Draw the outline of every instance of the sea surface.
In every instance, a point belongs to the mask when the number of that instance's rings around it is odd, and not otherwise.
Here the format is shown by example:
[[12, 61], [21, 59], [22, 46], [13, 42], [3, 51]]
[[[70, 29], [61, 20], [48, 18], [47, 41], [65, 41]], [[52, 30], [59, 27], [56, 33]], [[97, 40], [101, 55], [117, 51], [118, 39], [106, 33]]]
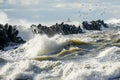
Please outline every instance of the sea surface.
[[31, 31], [28, 27], [18, 27], [20, 33], [19, 35], [28, 42], [24, 44], [11, 46], [6, 47], [5, 50], [7, 51], [0, 51], [0, 80], [119, 80], [120, 78], [120, 22], [118, 21], [117, 23], [113, 21], [108, 21], [109, 28], [103, 28], [102, 31], [90, 31], [84, 30], [86, 33], [77, 34], [67, 35], [56, 34], [55, 36], [51, 37], [45, 36], [47, 35], [33, 34]]

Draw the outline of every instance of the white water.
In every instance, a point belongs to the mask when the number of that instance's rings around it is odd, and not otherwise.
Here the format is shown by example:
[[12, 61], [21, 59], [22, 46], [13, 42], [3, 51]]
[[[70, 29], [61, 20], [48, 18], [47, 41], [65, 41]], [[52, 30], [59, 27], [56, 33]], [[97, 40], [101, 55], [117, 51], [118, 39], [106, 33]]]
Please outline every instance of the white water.
[[[115, 36], [117, 36], [117, 38], [120, 38], [119, 31], [120, 28], [113, 29], [109, 29], [104, 31], [93, 31], [82, 34], [72, 35], [65, 36], [59, 35], [54, 35], [56, 36], [50, 38], [45, 35], [34, 35], [27, 28], [21, 27], [23, 28], [19, 28], [20, 32], [20, 36], [22, 36], [27, 41], [26, 43], [22, 45], [17, 45], [20, 47], [19, 48], [6, 51], [2, 51], [0, 52], [0, 56], [6, 60], [8, 61], [3, 62], [5, 61], [0, 61], [0, 79], [7, 80], [25, 79], [34, 80], [113, 80], [112, 78], [120, 77], [120, 48], [119, 46], [111, 45], [106, 46], [101, 48], [102, 49], [97, 50], [97, 48], [94, 48], [90, 49], [87, 47], [84, 48], [90, 51], [88, 52], [84, 52], [87, 54], [81, 55], [71, 55], [75, 57], [70, 58], [68, 58], [72, 56], [69, 56], [62, 59], [54, 60], [48, 60], [38, 61], [30, 59], [38, 56], [47, 55], [53, 56], [56, 52], [62, 50], [67, 44], [67, 42], [66, 41], [70, 39], [78, 39], [85, 42], [96, 43], [97, 40], [104, 39], [108, 41], [109, 45], [113, 43], [109, 43], [109, 40], [113, 41]], [[94, 36], [100, 36], [96, 38], [90, 37], [96, 35]], [[104, 43], [101, 44], [101, 45], [97, 45], [97, 47], [101, 46], [102, 44], [106, 44]], [[67, 58], [69, 59], [64, 59]]]

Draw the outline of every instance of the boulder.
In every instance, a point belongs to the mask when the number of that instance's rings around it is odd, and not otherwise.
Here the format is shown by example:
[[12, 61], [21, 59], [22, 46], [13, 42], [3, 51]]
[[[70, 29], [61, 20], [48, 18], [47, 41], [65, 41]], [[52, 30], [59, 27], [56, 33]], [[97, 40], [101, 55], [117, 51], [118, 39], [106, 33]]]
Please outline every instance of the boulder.
[[3, 48], [9, 45], [9, 43], [20, 43], [18, 44], [22, 43], [26, 42], [20, 37], [18, 37], [19, 32], [16, 28], [16, 26], [14, 26], [7, 24], [4, 25], [0, 24], [0, 49], [5, 49]]
[[34, 25], [31, 26], [32, 30], [34, 33], [47, 34], [48, 36], [52, 36], [56, 34], [61, 34], [65, 35], [74, 34], [82, 33], [82, 30], [80, 26], [78, 27], [77, 27], [74, 25], [64, 24], [64, 22], [63, 22], [60, 24], [56, 23], [56, 24], [49, 27], [45, 26], [42, 26], [40, 23], [38, 26]]
[[[83, 33], [83, 31], [79, 25], [78, 27], [74, 25], [64, 24], [64, 22], [63, 22], [60, 24], [56, 23], [56, 24], [49, 27], [41, 25], [42, 24], [36, 25], [31, 25], [32, 31], [36, 34], [45, 34], [49, 36], [52, 36], [56, 34], [60, 34], [64, 35], [75, 34]], [[83, 21], [82, 24], [83, 29], [90, 30], [101, 30], [102, 28], [103, 27], [108, 28], [108, 25], [106, 23], [105, 24], [103, 20], [95, 20], [97, 21], [93, 21], [87, 22], [89, 21]]]
[[86, 22], [88, 21], [83, 21], [82, 24], [83, 28], [87, 30], [101, 30], [102, 27], [108, 28], [108, 25], [106, 23], [105, 24], [103, 20], [95, 20], [97, 21]]

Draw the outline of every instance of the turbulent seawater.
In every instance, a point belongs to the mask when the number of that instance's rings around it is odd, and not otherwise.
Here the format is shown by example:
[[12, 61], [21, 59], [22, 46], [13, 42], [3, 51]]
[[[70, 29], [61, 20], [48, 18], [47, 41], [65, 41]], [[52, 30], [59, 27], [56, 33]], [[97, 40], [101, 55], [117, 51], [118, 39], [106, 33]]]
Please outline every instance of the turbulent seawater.
[[21, 27], [18, 28], [20, 32], [20, 36], [27, 41], [25, 44], [6, 47], [5, 50], [7, 51], [1, 51], [0, 54], [0, 80], [119, 80], [120, 78], [120, 25], [116, 23], [117, 24], [109, 24], [109, 28], [105, 29], [101, 31], [86, 31], [86, 33], [70, 35], [62, 35], [56, 34], [56, 35], [52, 37], [48, 37], [45, 35], [34, 35], [29, 28]]

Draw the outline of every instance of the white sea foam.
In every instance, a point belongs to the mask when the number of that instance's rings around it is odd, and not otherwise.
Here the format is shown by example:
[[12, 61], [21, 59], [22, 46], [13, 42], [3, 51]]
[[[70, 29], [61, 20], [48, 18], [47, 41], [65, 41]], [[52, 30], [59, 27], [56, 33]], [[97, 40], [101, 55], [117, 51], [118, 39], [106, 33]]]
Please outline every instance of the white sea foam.
[[[98, 44], [96, 42], [97, 38], [98, 40], [102, 38], [104, 39], [108, 39], [106, 37], [110, 38], [109, 41], [111, 40], [115, 41], [110, 37], [117, 33], [118, 35], [119, 33], [119, 31], [118, 30], [114, 31], [113, 29], [107, 31], [103, 31], [99, 32], [100, 31], [92, 32], [93, 31], [90, 32], [77, 35], [69, 35], [65, 36], [59, 35], [54, 35], [56, 36], [50, 38], [45, 35], [34, 35], [30, 32], [29, 32], [28, 28], [21, 27], [23, 28], [19, 28], [20, 32], [20, 37], [22, 34], [22, 36], [27, 42], [18, 48], [14, 50], [4, 51], [0, 52], [0, 56], [8, 61], [6, 62], [0, 63], [0, 79], [6, 80], [25, 79], [44, 80], [109, 80], [120, 76], [120, 50], [119, 46], [113, 46], [112, 43], [99, 50], [96, 50], [96, 47], [85, 52], [83, 52], [88, 54], [81, 55], [77, 55], [77, 57], [75, 58], [66, 59], [52, 60], [37, 61], [30, 59], [33, 57], [35, 57], [41, 55], [52, 55], [52, 53], [56, 52], [63, 49], [66, 44], [66, 40], [71, 39], [78, 39], [87, 42], [94, 42], [93, 45], [94, 45]], [[89, 37], [97, 34], [99, 36], [96, 38]], [[82, 47], [87, 49], [89, 48], [86, 47]], [[97, 45], [98, 47], [102, 45]], [[106, 43], [108, 42], [104, 42], [103, 44]]]
[[114, 19], [110, 19], [106, 21], [106, 23], [111, 24], [120, 24], [120, 19], [112, 18]]
[[120, 50], [120, 48], [119, 48], [115, 46], [108, 48], [100, 52], [100, 55], [99, 53], [98, 57], [102, 57], [107, 56], [111, 54], [112, 54], [116, 53], [114, 52]]
[[27, 42], [24, 46], [27, 46], [25, 47], [26, 49], [26, 55], [30, 57], [30, 56], [33, 57], [41, 55], [50, 55], [48, 54], [53, 53], [62, 49], [63, 49], [64, 45], [65, 45], [64, 40], [62, 41], [58, 38], [60, 37], [56, 37], [56, 36], [52, 38], [50, 38], [45, 35], [36, 35], [34, 38]]
[[19, 35], [17, 36], [21, 36], [25, 41], [27, 41], [33, 38], [34, 36], [34, 35], [31, 29], [29, 28], [31, 27], [22, 26], [18, 26], [17, 28], [19, 31]]

